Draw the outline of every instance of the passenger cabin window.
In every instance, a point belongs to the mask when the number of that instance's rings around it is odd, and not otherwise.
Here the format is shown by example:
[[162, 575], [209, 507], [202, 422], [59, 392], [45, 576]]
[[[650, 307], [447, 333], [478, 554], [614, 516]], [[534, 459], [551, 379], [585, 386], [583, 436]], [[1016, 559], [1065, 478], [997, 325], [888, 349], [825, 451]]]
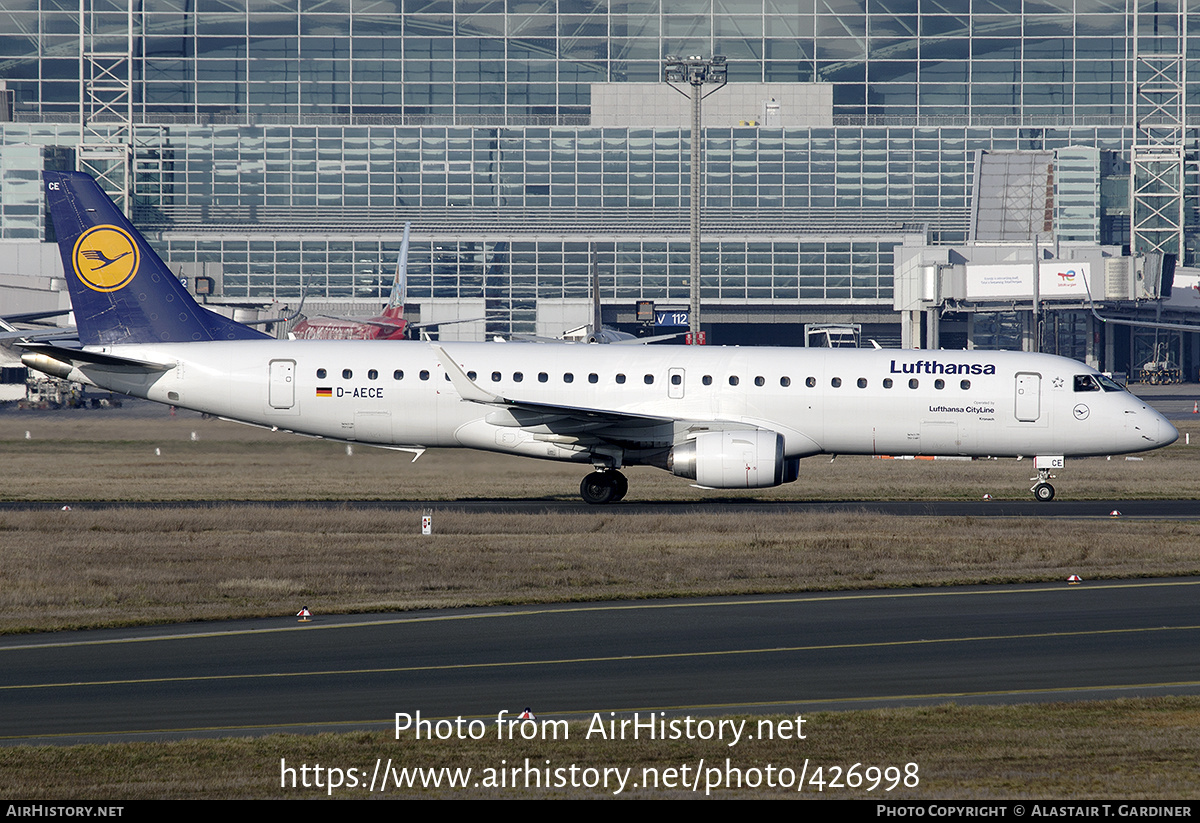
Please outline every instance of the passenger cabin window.
[[523, 382], [523, 372], [515, 372], [513, 375], [514, 382]]
[[572, 383], [574, 378], [572, 373], [564, 373], [563, 378], [563, 383]]
[[316, 371], [316, 377], [319, 379], [325, 379], [327, 375], [326, 369], [321, 368]]
[[598, 383], [598, 374], [594, 373], [589, 373], [588, 377], [588, 381], [590, 384], [594, 384]]
[[615, 378], [616, 383], [620, 384], [624, 384], [626, 380], [625, 374], [617, 374]]
[[544, 372], [538, 373], [538, 382], [542, 383], [546, 383], [548, 380], [548, 374]]
[[644, 377], [644, 383], [649, 385], [654, 383], [654, 375], [650, 374], [646, 374]]
[[786, 376], [780, 377], [780, 385], [785, 388], [790, 386], [791, 382], [790, 377]]
[[342, 372], [342, 377], [347, 380], [352, 379], [353, 373], [351, 369], [344, 369]]
[[702, 378], [702, 385], [708, 386], [712, 384], [713, 380], [712, 375], [704, 375]]
[[1099, 383], [1093, 379], [1092, 375], [1086, 374], [1083, 374], [1074, 376], [1074, 392], [1094, 392], [1102, 390]]
[[670, 381], [672, 385], [678, 386], [682, 384], [682, 376], [678, 374], [672, 374], [670, 377]]
[[475, 381], [477, 378], [477, 373], [474, 371], [468, 371], [467, 374], [468, 378], [472, 381]]
[[728, 381], [730, 386], [737, 386], [740, 382], [738, 376], [729, 376]]
[[969, 390], [971, 385], [971, 381], [965, 379], [960, 382], [960, 388], [963, 390]]
[[756, 386], [761, 387], [765, 385], [765, 378], [761, 376], [755, 376], [754, 382]]
[[919, 386], [919, 380], [915, 378], [910, 379], [908, 384], [910, 389], [917, 389]]
[[859, 378], [857, 381], [857, 386], [861, 389], [866, 388], [868, 384], [867, 378]]
[[393, 378], [398, 381], [403, 379], [404, 375], [403, 370], [396, 369], [393, 374]]
[[936, 390], [941, 390], [945, 388], [945, 380], [938, 378], [940, 379], [936, 379], [934, 385]]
[[811, 376], [806, 379], [806, 387], [812, 388], [816, 386], [816, 378]]
[[491, 375], [492, 382], [500, 382], [501, 378], [501, 373], [495, 370]]
[[882, 384], [885, 389], [891, 389], [894, 385], [894, 381], [890, 378], [883, 378]]
[[368, 380], [374, 380], [378, 379], [378, 371], [374, 369], [370, 369], [368, 373]]
[[422, 370], [419, 374], [420, 380], [425, 381], [429, 380], [430, 372], [427, 370]]
[[831, 381], [831, 387], [837, 388], [841, 386], [842, 382], [841, 377], [834, 377]]

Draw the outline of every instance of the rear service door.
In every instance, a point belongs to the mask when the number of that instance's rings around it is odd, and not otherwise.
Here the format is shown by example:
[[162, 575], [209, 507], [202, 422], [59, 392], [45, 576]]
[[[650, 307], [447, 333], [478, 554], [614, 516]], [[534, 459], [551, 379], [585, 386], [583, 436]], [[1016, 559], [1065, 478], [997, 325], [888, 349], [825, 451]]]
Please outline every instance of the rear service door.
[[269, 366], [270, 370], [269, 389], [269, 403], [272, 408], [279, 409], [290, 409], [295, 403], [295, 360], [271, 360]]

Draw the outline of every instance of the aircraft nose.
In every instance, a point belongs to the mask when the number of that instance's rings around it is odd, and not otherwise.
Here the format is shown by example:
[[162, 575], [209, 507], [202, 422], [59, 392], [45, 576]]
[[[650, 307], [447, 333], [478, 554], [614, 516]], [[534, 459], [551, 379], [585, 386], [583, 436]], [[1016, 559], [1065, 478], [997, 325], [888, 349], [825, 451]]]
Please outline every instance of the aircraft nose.
[[1156, 449], [1170, 445], [1178, 439], [1179, 433], [1171, 422], [1159, 412], [1139, 398], [1134, 398], [1136, 404], [1132, 404], [1125, 410], [1126, 431], [1131, 437], [1131, 441], [1138, 444], [1138, 450]]
[[1157, 416], [1156, 425], [1156, 445], [1159, 447], [1167, 446], [1175, 442], [1179, 436], [1179, 432], [1169, 420], [1159, 413], [1153, 412]]

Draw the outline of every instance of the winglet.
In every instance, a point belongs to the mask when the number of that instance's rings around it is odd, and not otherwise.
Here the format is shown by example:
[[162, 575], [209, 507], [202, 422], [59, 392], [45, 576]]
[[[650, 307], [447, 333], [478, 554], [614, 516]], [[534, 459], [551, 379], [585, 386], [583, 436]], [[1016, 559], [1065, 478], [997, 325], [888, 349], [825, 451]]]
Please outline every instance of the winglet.
[[455, 389], [464, 400], [480, 403], [489, 404], [506, 405], [506, 401], [501, 397], [488, 393], [471, 380], [454, 359], [447, 354], [443, 347], [436, 345], [431, 346], [437, 354], [440, 362]]

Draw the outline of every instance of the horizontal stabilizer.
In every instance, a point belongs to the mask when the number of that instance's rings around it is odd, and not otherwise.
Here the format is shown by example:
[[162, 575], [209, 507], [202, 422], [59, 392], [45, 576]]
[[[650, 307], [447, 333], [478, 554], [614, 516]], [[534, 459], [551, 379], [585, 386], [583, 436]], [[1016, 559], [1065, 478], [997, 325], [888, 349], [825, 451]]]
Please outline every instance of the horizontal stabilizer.
[[[40, 356], [62, 363], [82, 367], [91, 365], [114, 369], [150, 373], [167, 371], [175, 367], [176, 363], [158, 363], [96, 352], [38, 343], [29, 343], [16, 346], [26, 351], [26, 357], [34, 357]], [[26, 365], [37, 368], [27, 361]]]

